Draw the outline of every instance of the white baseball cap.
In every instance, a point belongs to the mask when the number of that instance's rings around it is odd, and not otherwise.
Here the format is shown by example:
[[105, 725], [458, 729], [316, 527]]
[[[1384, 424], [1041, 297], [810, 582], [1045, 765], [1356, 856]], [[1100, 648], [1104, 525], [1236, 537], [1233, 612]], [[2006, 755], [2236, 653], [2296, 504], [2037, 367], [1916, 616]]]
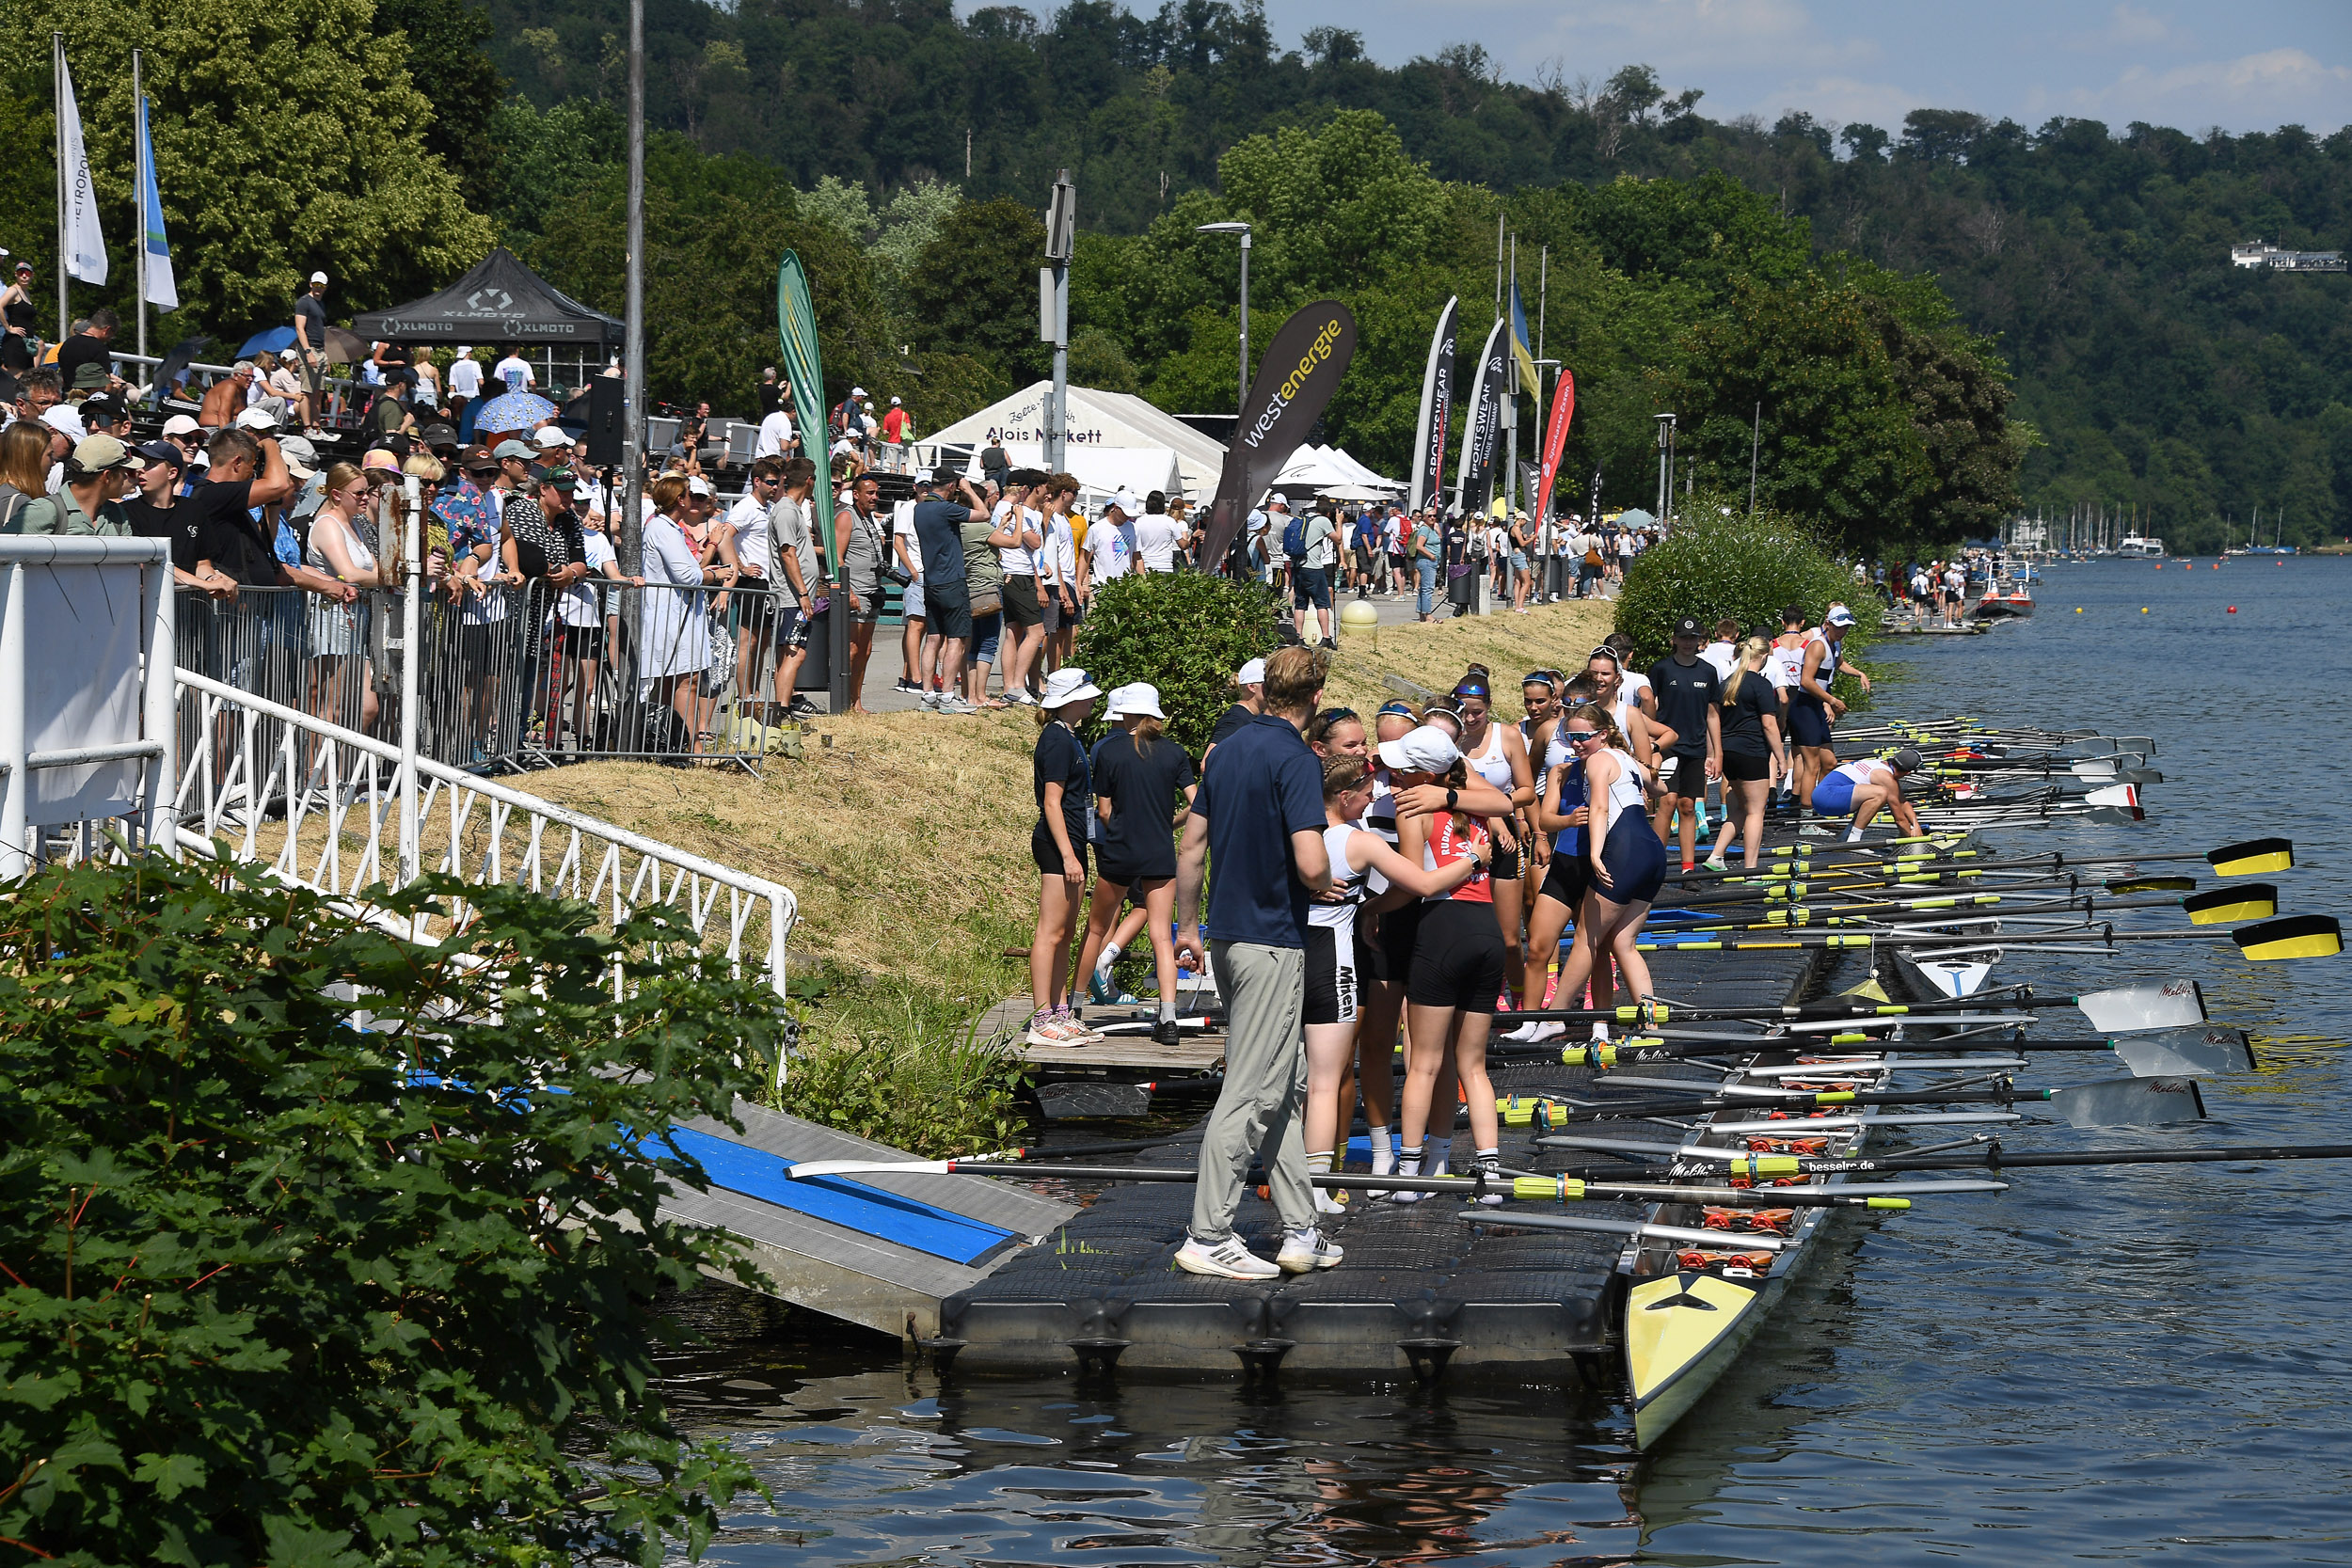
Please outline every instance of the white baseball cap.
[[1236, 684], [1244, 687], [1262, 684], [1265, 677], [1265, 662], [1263, 658], [1252, 658], [1240, 667], [1234, 677]]
[[705, 497], [712, 496], [716, 493], [702, 476], [691, 476], [688, 482], [689, 494]]
[[1855, 618], [1851, 610], [1842, 605], [1832, 608], [1824, 618], [1825, 624], [1839, 626], [1853, 626]]
[[1380, 760], [1391, 768], [1403, 771], [1442, 773], [1450, 768], [1462, 756], [1457, 745], [1443, 730], [1434, 726], [1423, 725], [1394, 740], [1380, 743], [1377, 749]]
[[321, 271], [315, 271], [310, 275], [310, 282], [313, 284], [325, 284], [329, 281], [327, 275]]
[[234, 424], [238, 427], [262, 431], [275, 430], [278, 422], [277, 416], [264, 406], [256, 405], [246, 409], [235, 418]]
[[87, 434], [78, 408], [68, 403], [59, 403], [43, 411], [40, 420], [54, 429], [78, 440]]
[[891, 404], [895, 406], [901, 405], [902, 401], [900, 397], [895, 395], [890, 398]]
[[1123, 717], [1146, 716], [1165, 720], [1156, 688], [1149, 682], [1137, 682], [1114, 689], [1110, 695], [1109, 716]]
[[167, 436], [199, 434], [200, 427], [194, 417], [184, 414], [178, 414], [167, 419], [163, 427], [163, 434]]
[[537, 446], [543, 449], [570, 446], [570, 437], [559, 427], [550, 425], [543, 427], [532, 433], [531, 439]]
[[1069, 665], [1055, 671], [1047, 677], [1040, 705], [1047, 709], [1056, 709], [1065, 705], [1103, 695], [1100, 689], [1093, 684], [1085, 670]]
[[861, 387], [853, 387], [850, 394], [851, 399], [863, 399], [867, 395], [866, 389]]

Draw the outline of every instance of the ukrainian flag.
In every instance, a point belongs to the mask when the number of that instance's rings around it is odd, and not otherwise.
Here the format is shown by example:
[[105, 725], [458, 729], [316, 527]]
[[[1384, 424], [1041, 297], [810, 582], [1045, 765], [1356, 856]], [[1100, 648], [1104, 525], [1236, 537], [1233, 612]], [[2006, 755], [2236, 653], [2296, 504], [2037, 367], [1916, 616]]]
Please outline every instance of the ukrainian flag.
[[1519, 292], [1515, 279], [1511, 286], [1510, 309], [1511, 351], [1518, 367], [1519, 383], [1530, 395], [1541, 399], [1540, 380], [1533, 353], [1529, 345], [1529, 333]]

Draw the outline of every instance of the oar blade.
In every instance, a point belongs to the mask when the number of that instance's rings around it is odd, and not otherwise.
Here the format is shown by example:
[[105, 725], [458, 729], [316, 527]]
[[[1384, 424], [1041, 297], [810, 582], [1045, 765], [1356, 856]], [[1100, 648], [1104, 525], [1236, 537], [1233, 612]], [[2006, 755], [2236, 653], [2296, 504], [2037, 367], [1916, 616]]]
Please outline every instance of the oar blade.
[[2293, 869], [2294, 863], [2292, 840], [2282, 837], [2265, 837], [2226, 846], [2209, 851], [2206, 858], [2217, 875], [2225, 877], [2273, 874]]
[[2124, 1079], [2057, 1090], [2050, 1103], [2071, 1125], [2080, 1128], [2135, 1125], [2159, 1125], [2205, 1119], [2206, 1112], [2193, 1076]]
[[2181, 906], [2194, 925], [2233, 924], [2267, 920], [2277, 913], [2278, 887], [2264, 881], [2213, 890], [2183, 898]]
[[2152, 875], [2127, 878], [2110, 879], [2103, 883], [2105, 890], [2117, 895], [2150, 893], [2193, 893], [2197, 886], [2196, 879], [2188, 877]]
[[2136, 1076], [2145, 1078], [2193, 1075], [2215, 1076], [2253, 1070], [2254, 1063], [2248, 1036], [2241, 1030], [2208, 1025], [2123, 1037], [2113, 1042], [2117, 1058]]
[[2127, 783], [2090, 791], [2084, 798], [2087, 803], [2094, 807], [2105, 807], [2130, 810], [2136, 816], [2139, 814], [2140, 803], [2137, 787]]
[[2342, 952], [2341, 925], [2333, 916], [2301, 915], [2270, 920], [2234, 930], [2231, 936], [2246, 958], [2258, 961], [2274, 961], [2334, 956]]
[[2191, 979], [2177, 979], [2103, 990], [2078, 997], [2075, 1004], [2095, 1027], [2105, 1034], [2186, 1027], [2204, 1023], [2208, 1017], [2198, 983]]
[[829, 1162], [802, 1162], [786, 1164], [785, 1173], [790, 1180], [801, 1180], [837, 1177], [878, 1174], [915, 1175], [946, 1173], [952, 1164], [950, 1161], [906, 1161], [845, 1160]]

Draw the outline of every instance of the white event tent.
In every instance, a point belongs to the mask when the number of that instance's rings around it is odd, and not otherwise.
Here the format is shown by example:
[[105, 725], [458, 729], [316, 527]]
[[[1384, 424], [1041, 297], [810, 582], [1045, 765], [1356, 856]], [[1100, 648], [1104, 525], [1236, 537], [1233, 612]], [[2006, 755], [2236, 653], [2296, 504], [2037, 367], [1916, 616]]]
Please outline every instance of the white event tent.
[[[1092, 493], [1108, 494], [1123, 488], [1139, 496], [1154, 488], [1204, 502], [1214, 492], [1225, 461], [1225, 446], [1135, 395], [1073, 386], [1068, 388], [1064, 467]], [[1002, 446], [1015, 467], [1042, 466], [1044, 413], [1052, 384], [1043, 380], [915, 442], [917, 462], [931, 467], [945, 460], [978, 476], [977, 452], [992, 445]]]

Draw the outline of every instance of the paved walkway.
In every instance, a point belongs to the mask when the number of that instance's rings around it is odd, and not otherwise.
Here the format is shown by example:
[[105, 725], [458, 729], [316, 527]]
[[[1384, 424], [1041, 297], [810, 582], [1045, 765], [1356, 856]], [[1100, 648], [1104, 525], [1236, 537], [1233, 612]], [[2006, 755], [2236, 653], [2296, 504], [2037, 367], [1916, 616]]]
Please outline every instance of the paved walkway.
[[[917, 698], [895, 689], [903, 669], [903, 626], [885, 622], [878, 626], [863, 689], [864, 706], [877, 712], [906, 712], [918, 706]], [[1408, 624], [1415, 620], [1415, 598], [1410, 593], [1399, 596], [1374, 595], [1368, 600], [1377, 611], [1380, 626]], [[825, 693], [812, 690], [805, 694], [821, 708], [830, 707]], [[990, 692], [1001, 692], [1001, 673], [992, 670]], [[1510, 613], [1507, 596], [1495, 607], [1496, 613]], [[1344, 649], [1350, 635], [1343, 626], [1340, 639]], [[1354, 599], [1353, 594], [1342, 596], [1339, 609]]]

